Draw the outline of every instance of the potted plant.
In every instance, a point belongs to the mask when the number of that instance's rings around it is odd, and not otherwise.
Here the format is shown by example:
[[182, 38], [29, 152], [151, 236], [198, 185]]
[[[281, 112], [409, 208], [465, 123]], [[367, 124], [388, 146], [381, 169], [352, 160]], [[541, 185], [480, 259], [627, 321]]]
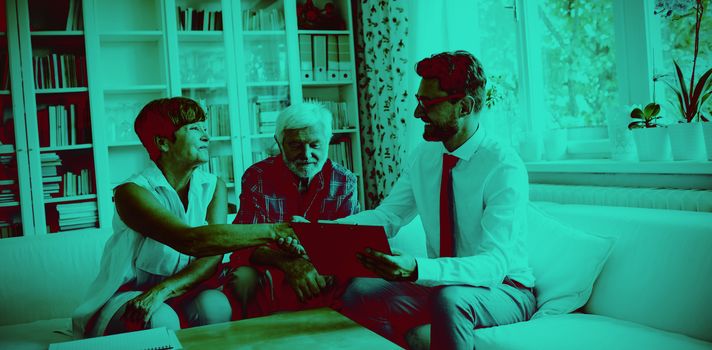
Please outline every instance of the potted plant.
[[657, 120], [661, 118], [659, 115], [661, 109], [659, 104], [653, 102], [647, 105], [643, 108], [637, 107], [633, 108], [629, 116], [634, 120], [628, 124], [628, 128], [632, 130], [637, 150], [639, 161], [665, 161], [671, 159], [671, 149], [669, 137], [667, 130], [668, 129], [657, 124]]
[[[672, 148], [672, 153], [675, 160], [703, 160], [708, 157], [703, 134], [703, 125], [709, 135], [708, 140], [712, 143], [712, 124], [706, 123], [710, 120], [702, 114], [701, 108], [712, 94], [712, 67], [706, 71], [695, 82], [695, 77], [699, 47], [699, 35], [702, 18], [704, 11], [704, 5], [702, 0], [689, 0], [688, 6], [695, 4], [690, 9], [694, 9], [695, 21], [695, 40], [691, 74], [689, 84], [685, 78], [679, 64], [673, 60], [676, 81], [673, 83], [666, 81], [675, 94], [681, 115], [680, 123], [670, 125], [669, 130]], [[666, 18], [678, 10], [687, 11], [685, 3], [660, 1], [655, 13], [662, 13]], [[712, 145], [707, 145], [707, 149], [712, 149]]]

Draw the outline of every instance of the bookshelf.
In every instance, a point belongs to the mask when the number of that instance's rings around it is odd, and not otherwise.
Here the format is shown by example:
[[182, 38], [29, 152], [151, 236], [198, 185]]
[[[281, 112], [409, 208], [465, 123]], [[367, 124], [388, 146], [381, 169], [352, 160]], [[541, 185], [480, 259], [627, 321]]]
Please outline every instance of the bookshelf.
[[[113, 187], [144, 168], [151, 162], [133, 130], [133, 121], [142, 107], [153, 99], [176, 96], [187, 96], [199, 102], [208, 114], [211, 159], [205, 167], [222, 178], [228, 186], [229, 213], [235, 214], [238, 209], [241, 175], [248, 166], [278, 151], [273, 136], [275, 119], [278, 112], [294, 101], [305, 99], [323, 101], [334, 113], [334, 136], [330, 150], [330, 159], [343, 164], [358, 175], [360, 199], [363, 204], [363, 190], [356, 85], [353, 75], [353, 31], [350, 0], [336, 0], [334, 6], [345, 23], [345, 30], [299, 29], [296, 7], [301, 0], [75, 0], [5, 0], [5, 22], [0, 22], [0, 65], [6, 65], [0, 80], [0, 107], [3, 111], [0, 156], [0, 237], [48, 234], [73, 230], [110, 228], [113, 214]], [[339, 69], [352, 74], [346, 79], [315, 80], [302, 78], [306, 49], [300, 47], [300, 37], [308, 37], [312, 43], [316, 35], [333, 44], [326, 44], [320, 62]], [[339, 47], [349, 54], [337, 65]], [[325, 50], [330, 47], [337, 50], [335, 57]], [[312, 46], [308, 56], [315, 57]]]
[[49, 234], [73, 230], [99, 227], [99, 202], [96, 190], [97, 167], [94, 140], [95, 127], [90, 102], [82, 2], [78, 0], [52, 2], [32, 0], [8, 0], [2, 2], [3, 13], [1, 26], [0, 47], [3, 69], [0, 99], [3, 128], [0, 151], [0, 238]]

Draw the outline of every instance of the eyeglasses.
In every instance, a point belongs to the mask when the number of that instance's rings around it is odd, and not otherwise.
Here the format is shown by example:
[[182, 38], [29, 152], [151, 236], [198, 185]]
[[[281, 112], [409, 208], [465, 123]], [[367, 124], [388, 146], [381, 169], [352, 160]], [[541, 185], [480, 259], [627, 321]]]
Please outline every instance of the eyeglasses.
[[441, 97], [430, 99], [423, 98], [422, 96], [416, 96], [417, 102], [418, 100], [418, 105], [427, 111], [432, 106], [445, 101], [462, 98], [466, 96], [464, 93], [458, 93], [454, 94]]

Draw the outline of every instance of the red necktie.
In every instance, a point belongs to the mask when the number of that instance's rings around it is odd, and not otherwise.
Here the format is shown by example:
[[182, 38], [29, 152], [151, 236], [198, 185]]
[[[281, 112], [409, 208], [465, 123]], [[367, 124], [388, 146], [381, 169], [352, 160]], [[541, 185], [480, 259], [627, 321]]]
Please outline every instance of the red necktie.
[[452, 257], [454, 254], [454, 229], [453, 231], [454, 222], [452, 210], [453, 210], [452, 180], [451, 171], [458, 161], [458, 158], [449, 154], [443, 154], [443, 162], [440, 195], [440, 257]]

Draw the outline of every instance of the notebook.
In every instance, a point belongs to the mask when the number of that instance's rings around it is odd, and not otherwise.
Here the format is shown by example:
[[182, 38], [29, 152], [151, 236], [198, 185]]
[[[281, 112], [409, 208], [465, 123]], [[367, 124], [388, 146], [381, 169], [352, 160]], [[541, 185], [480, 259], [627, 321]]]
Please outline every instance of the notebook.
[[367, 247], [388, 254], [392, 254], [383, 226], [374, 226], [316, 223], [292, 223], [291, 225], [308, 255], [310, 260], [320, 274], [325, 275], [333, 275], [346, 278], [361, 277], [379, 277], [371, 271], [365, 268], [356, 257], [357, 253], [363, 252]]
[[174, 331], [161, 326], [161, 328], [157, 328], [113, 335], [101, 337], [91, 338], [59, 343], [50, 344], [49, 350], [87, 350], [91, 349], [114, 350], [156, 350], [183, 349]]

